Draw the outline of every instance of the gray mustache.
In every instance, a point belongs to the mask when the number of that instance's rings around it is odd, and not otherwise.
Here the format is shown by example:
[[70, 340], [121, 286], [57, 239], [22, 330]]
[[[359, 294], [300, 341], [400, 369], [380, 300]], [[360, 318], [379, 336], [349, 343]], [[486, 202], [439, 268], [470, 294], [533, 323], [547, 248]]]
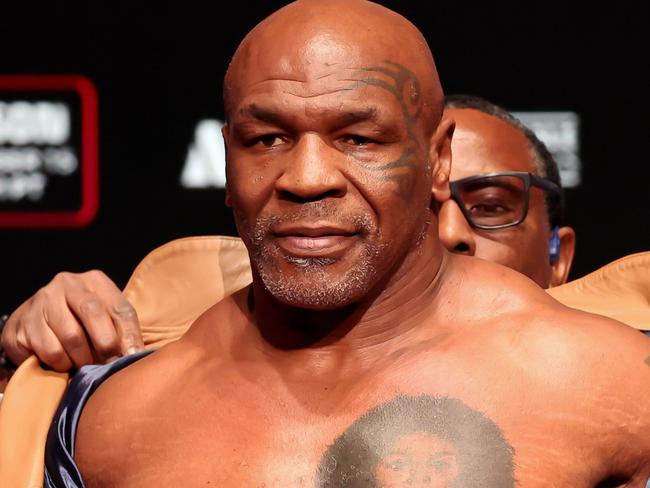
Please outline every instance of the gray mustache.
[[332, 224], [348, 228], [352, 227], [363, 236], [377, 231], [377, 226], [375, 221], [371, 216], [366, 213], [358, 214], [343, 211], [336, 206], [325, 202], [315, 202], [302, 205], [298, 208], [284, 213], [281, 215], [261, 215], [256, 219], [251, 233], [254, 241], [259, 242], [267, 236], [272, 228], [277, 225], [305, 221], [326, 220]]

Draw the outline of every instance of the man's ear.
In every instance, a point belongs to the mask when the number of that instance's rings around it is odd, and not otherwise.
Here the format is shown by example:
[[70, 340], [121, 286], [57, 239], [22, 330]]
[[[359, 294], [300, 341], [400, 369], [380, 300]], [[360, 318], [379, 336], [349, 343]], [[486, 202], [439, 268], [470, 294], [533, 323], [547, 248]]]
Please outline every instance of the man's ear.
[[221, 129], [224, 145], [224, 150], [226, 170], [225, 200], [225, 205], [230, 208], [232, 207], [232, 202], [228, 180], [228, 147], [229, 129], [229, 125], [227, 121]]
[[451, 146], [451, 142], [455, 128], [455, 119], [448, 117], [443, 117], [431, 139], [429, 158], [432, 169], [432, 196], [435, 201], [442, 203], [450, 198], [449, 179], [452, 161]]
[[558, 228], [558, 235], [560, 242], [559, 257], [557, 261], [551, 265], [552, 270], [551, 275], [550, 287], [557, 286], [565, 283], [568, 279], [568, 278], [575, 252], [576, 236], [574, 229], [570, 227], [566, 226]]

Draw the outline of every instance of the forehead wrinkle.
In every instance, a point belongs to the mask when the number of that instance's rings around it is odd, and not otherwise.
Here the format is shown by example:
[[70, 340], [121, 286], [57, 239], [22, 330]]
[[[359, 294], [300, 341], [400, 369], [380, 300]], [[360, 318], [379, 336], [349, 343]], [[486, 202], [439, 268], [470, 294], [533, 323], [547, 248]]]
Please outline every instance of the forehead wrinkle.
[[[286, 83], [293, 88], [289, 89], [284, 89], [283, 93], [306, 98], [326, 94], [336, 93], [340, 91], [349, 91], [359, 88], [359, 82], [366, 83], [370, 76], [367, 68], [353, 67], [343, 67], [324, 73], [320, 73], [320, 70], [314, 69], [312, 73], [304, 71], [297, 71], [289, 67], [285, 67], [282, 73], [277, 72], [254, 82], [250, 86], [250, 88], [262, 87], [267, 83]], [[325, 63], [325, 67], [329, 68], [334, 65], [338, 65], [338, 63]], [[308, 94], [302, 94], [298, 92], [302, 90]], [[340, 84], [339, 88], [331, 84]]]
[[[301, 72], [297, 74], [304, 75], [301, 77], [288, 74], [284, 75], [279, 74], [274, 76], [270, 76], [261, 81], [257, 82], [256, 84], [267, 82], [272, 82], [276, 81], [280, 82], [301, 83], [310, 83], [310, 78], [314, 80], [321, 80], [335, 75], [337, 72], [327, 73], [322, 75], [310, 77], [308, 73]], [[339, 63], [324, 63], [328, 67]]]
[[[305, 112], [308, 116], [312, 111], [314, 116], [319, 118], [337, 120], [343, 121], [345, 124], [350, 125], [355, 123], [368, 121], [373, 122], [378, 122], [381, 118], [381, 114], [376, 106], [365, 106], [354, 108], [346, 109], [340, 105], [330, 108], [321, 106], [312, 108], [305, 106]], [[291, 119], [291, 114], [285, 115], [282, 110], [274, 107], [265, 107], [251, 102], [250, 104], [242, 108], [240, 112], [244, 115], [248, 115], [259, 121], [280, 124], [286, 119]]]
[[368, 121], [372, 122], [376, 122], [380, 119], [380, 114], [376, 107], [370, 106], [346, 109], [341, 106], [334, 108], [325, 108], [319, 107], [311, 109], [307, 106], [306, 113], [314, 112], [314, 115], [336, 120], [340, 120], [350, 125], [355, 123]]
[[283, 93], [305, 99], [316, 98], [322, 96], [336, 94], [341, 92], [354, 90], [352, 87], [345, 87], [343, 88], [335, 89], [328, 91], [311, 94], [304, 94], [288, 91], [283, 91]]

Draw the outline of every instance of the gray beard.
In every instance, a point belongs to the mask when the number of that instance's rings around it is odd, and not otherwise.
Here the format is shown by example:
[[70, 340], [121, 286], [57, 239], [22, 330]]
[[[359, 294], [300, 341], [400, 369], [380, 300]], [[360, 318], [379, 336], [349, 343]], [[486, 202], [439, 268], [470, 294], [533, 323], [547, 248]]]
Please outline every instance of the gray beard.
[[300, 308], [329, 309], [342, 307], [353, 302], [359, 297], [367, 293], [376, 279], [378, 273], [376, 263], [386, 245], [366, 245], [355, 265], [342, 275], [335, 276], [328, 271], [328, 267], [336, 261], [332, 259], [283, 257], [296, 268], [296, 272], [303, 277], [298, 280], [289, 278], [276, 266], [276, 262], [261, 248], [251, 253], [251, 260], [265, 287], [276, 299], [288, 305]]
[[[298, 211], [281, 217], [259, 217], [250, 228], [244, 221], [245, 233], [250, 246], [249, 251], [252, 265], [259, 275], [266, 290], [275, 298], [283, 303], [297, 308], [324, 309], [338, 308], [352, 303], [360, 297], [368, 293], [375, 282], [378, 274], [377, 264], [381, 254], [386, 248], [387, 244], [379, 244], [366, 241], [365, 245], [352, 267], [342, 274], [335, 274], [327, 269], [338, 261], [333, 258], [301, 258], [283, 255], [278, 248], [267, 240], [272, 226], [281, 222], [296, 221], [304, 218], [315, 219], [336, 216], [335, 221], [351, 223], [361, 236], [375, 236], [379, 241], [380, 235], [377, 226], [368, 215], [342, 216], [332, 207], [322, 202], [301, 207]], [[277, 259], [283, 259], [295, 268], [295, 273], [292, 278], [286, 275], [277, 265]]]

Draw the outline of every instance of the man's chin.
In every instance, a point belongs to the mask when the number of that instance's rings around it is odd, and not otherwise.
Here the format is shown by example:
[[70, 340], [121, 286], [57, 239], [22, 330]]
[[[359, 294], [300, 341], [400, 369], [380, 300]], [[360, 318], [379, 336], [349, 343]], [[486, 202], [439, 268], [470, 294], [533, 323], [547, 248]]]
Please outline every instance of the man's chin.
[[357, 301], [366, 293], [368, 288], [367, 284], [371, 276], [361, 274], [340, 261], [329, 262], [322, 258], [301, 258], [297, 261], [292, 259], [275, 269], [260, 269], [259, 273], [265, 288], [275, 299], [285, 305], [296, 308], [311, 310], [333, 310], [351, 305]]
[[274, 298], [283, 305], [292, 309], [315, 312], [331, 312], [347, 308], [356, 302], [355, 297], [348, 296], [341, 300], [337, 300], [331, 295], [326, 297], [316, 294], [312, 295], [302, 294], [298, 296], [294, 294], [273, 294]]
[[381, 246], [357, 246], [347, 247], [343, 253], [306, 255], [302, 253], [290, 253], [276, 245], [266, 245], [251, 254], [251, 261], [265, 288], [277, 301], [291, 307], [310, 310], [335, 310], [361, 301], [371, 288], [376, 278], [381, 259]]

